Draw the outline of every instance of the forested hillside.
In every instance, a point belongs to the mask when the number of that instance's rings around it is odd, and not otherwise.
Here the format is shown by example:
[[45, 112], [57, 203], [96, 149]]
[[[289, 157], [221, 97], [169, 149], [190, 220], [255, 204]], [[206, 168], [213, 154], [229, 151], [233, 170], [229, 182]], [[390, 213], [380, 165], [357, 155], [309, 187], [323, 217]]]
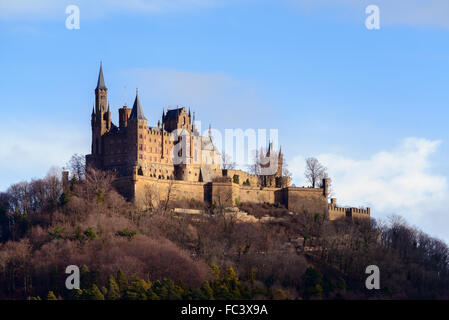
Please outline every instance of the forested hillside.
[[[289, 299], [422, 299], [449, 298], [449, 283], [448, 248], [445, 243], [407, 225], [401, 218], [395, 217], [386, 223], [366, 222], [329, 221], [314, 212], [289, 213], [284, 207], [240, 203], [240, 209], [255, 217], [270, 216], [280, 218], [268, 223], [246, 223], [238, 221], [219, 206], [208, 206], [202, 203], [176, 203], [165, 201], [150, 209], [140, 210], [124, 200], [111, 186], [113, 176], [105, 172], [90, 170], [79, 179], [73, 178], [67, 188], [63, 188], [59, 174], [50, 174], [45, 178], [16, 184], [0, 195], [0, 299]], [[67, 290], [65, 286], [65, 268], [69, 265], [78, 265], [81, 271], [81, 290]], [[376, 264], [380, 269], [380, 290], [366, 290], [365, 285], [365, 267]], [[204, 209], [205, 215], [189, 215], [172, 212], [174, 207], [190, 207]]]

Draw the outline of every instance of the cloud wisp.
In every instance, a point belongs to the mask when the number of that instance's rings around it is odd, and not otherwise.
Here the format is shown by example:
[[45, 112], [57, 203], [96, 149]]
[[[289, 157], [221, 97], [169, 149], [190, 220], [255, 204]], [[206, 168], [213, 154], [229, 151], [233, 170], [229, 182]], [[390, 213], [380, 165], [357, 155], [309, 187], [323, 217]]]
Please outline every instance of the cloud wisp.
[[[443, 204], [449, 200], [449, 193], [446, 176], [432, 172], [432, 157], [442, 142], [438, 140], [434, 141], [421, 138], [406, 138], [395, 150], [383, 151], [374, 154], [366, 159], [359, 160], [336, 154], [322, 154], [316, 157], [327, 167], [332, 180], [335, 194], [341, 205], [358, 206], [362, 205], [371, 207], [373, 216], [377, 218], [383, 218], [393, 214], [404, 216], [408, 221], [421, 227], [426, 226], [429, 230], [449, 240], [449, 234], [435, 225], [429, 225], [429, 218], [446, 221], [444, 222], [449, 224], [449, 219]], [[304, 183], [305, 158], [299, 155], [293, 159], [290, 165], [295, 181], [299, 184]]]

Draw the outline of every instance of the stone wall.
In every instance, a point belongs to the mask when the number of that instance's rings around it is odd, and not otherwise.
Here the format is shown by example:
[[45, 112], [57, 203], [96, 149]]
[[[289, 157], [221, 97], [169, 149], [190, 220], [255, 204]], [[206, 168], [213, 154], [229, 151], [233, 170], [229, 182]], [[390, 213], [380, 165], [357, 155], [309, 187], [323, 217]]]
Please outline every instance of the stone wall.
[[286, 193], [285, 197], [286, 199], [286, 205], [288, 209], [299, 213], [302, 212], [319, 213], [327, 216], [327, 197], [324, 196], [323, 189], [319, 188], [307, 188], [289, 187], [284, 189]]
[[152, 177], [141, 176], [135, 174], [130, 177], [122, 177], [117, 179], [114, 184], [118, 191], [130, 200], [134, 199], [137, 205], [147, 206], [151, 201], [155, 206], [161, 201], [165, 201], [170, 193], [170, 201], [192, 200], [230, 207], [242, 202], [271, 203], [280, 203], [290, 210], [299, 213], [306, 212], [323, 214], [331, 220], [346, 218], [357, 219], [370, 219], [370, 209], [348, 208], [337, 207], [336, 201], [328, 204], [324, 188], [299, 188], [295, 187], [279, 188], [264, 188], [240, 185], [229, 181], [225, 182], [213, 182], [209, 183], [159, 179]]
[[370, 208], [363, 209], [359, 208], [351, 208], [339, 207], [337, 206], [335, 201], [332, 201], [328, 206], [329, 218], [330, 220], [334, 220], [346, 218], [351, 219], [369, 219], [370, 217]]

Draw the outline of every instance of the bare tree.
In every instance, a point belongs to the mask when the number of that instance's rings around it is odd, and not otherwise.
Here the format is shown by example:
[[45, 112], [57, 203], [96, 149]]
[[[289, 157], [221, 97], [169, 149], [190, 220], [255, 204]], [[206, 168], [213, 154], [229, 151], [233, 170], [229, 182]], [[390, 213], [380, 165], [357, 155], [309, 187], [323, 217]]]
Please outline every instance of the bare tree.
[[237, 166], [235, 162], [233, 162], [231, 157], [223, 151], [222, 154], [222, 169], [227, 170], [231, 170], [236, 169]]
[[292, 174], [290, 170], [288, 169], [288, 165], [284, 159], [282, 167], [282, 176], [285, 177], [289, 177], [290, 179], [292, 178]]
[[78, 179], [80, 179], [84, 177], [86, 168], [85, 156], [84, 156], [80, 154], [73, 154], [71, 158], [67, 165], [72, 174], [72, 175], [76, 175]]
[[263, 152], [265, 151], [261, 148], [260, 150], [253, 150], [253, 154], [252, 163], [248, 165], [248, 169], [249, 173], [256, 175], [260, 175], [261, 173], [261, 160], [264, 155]]
[[305, 176], [307, 180], [311, 185], [314, 189], [316, 186], [320, 186], [320, 184], [324, 178], [328, 178], [327, 169], [327, 168], [322, 165], [316, 158], [312, 157], [306, 159], [306, 165]]

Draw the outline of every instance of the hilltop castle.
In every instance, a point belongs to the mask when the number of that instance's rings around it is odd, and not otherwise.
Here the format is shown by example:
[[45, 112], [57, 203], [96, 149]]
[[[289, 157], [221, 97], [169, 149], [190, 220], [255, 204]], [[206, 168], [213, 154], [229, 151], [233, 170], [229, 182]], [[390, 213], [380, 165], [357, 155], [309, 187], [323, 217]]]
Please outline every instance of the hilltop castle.
[[[280, 203], [293, 210], [313, 210], [332, 217], [334, 212], [340, 216], [345, 209], [345, 215], [353, 214], [344, 208], [338, 208], [334, 203], [328, 204], [328, 182], [323, 180], [322, 188], [302, 188], [290, 187], [290, 178], [283, 175], [283, 155], [281, 151], [275, 152], [271, 142], [266, 153], [267, 163], [261, 164], [261, 172], [256, 175], [240, 170], [222, 169], [222, 156], [214, 145], [210, 127], [208, 136], [202, 136], [195, 126], [195, 114], [182, 107], [162, 112], [162, 116], [155, 126], [149, 126], [141, 105], [137, 90], [132, 109], [125, 105], [119, 109], [119, 123], [117, 127], [112, 121], [108, 98], [108, 90], [105, 83], [101, 64], [95, 94], [95, 102], [91, 116], [92, 139], [91, 154], [86, 156], [86, 165], [103, 170], [114, 170], [117, 174], [115, 188], [128, 199], [143, 205], [166, 198], [170, 200], [191, 200], [232, 206], [240, 202], [257, 202]], [[369, 210], [360, 213], [363, 217], [369, 216]]]

